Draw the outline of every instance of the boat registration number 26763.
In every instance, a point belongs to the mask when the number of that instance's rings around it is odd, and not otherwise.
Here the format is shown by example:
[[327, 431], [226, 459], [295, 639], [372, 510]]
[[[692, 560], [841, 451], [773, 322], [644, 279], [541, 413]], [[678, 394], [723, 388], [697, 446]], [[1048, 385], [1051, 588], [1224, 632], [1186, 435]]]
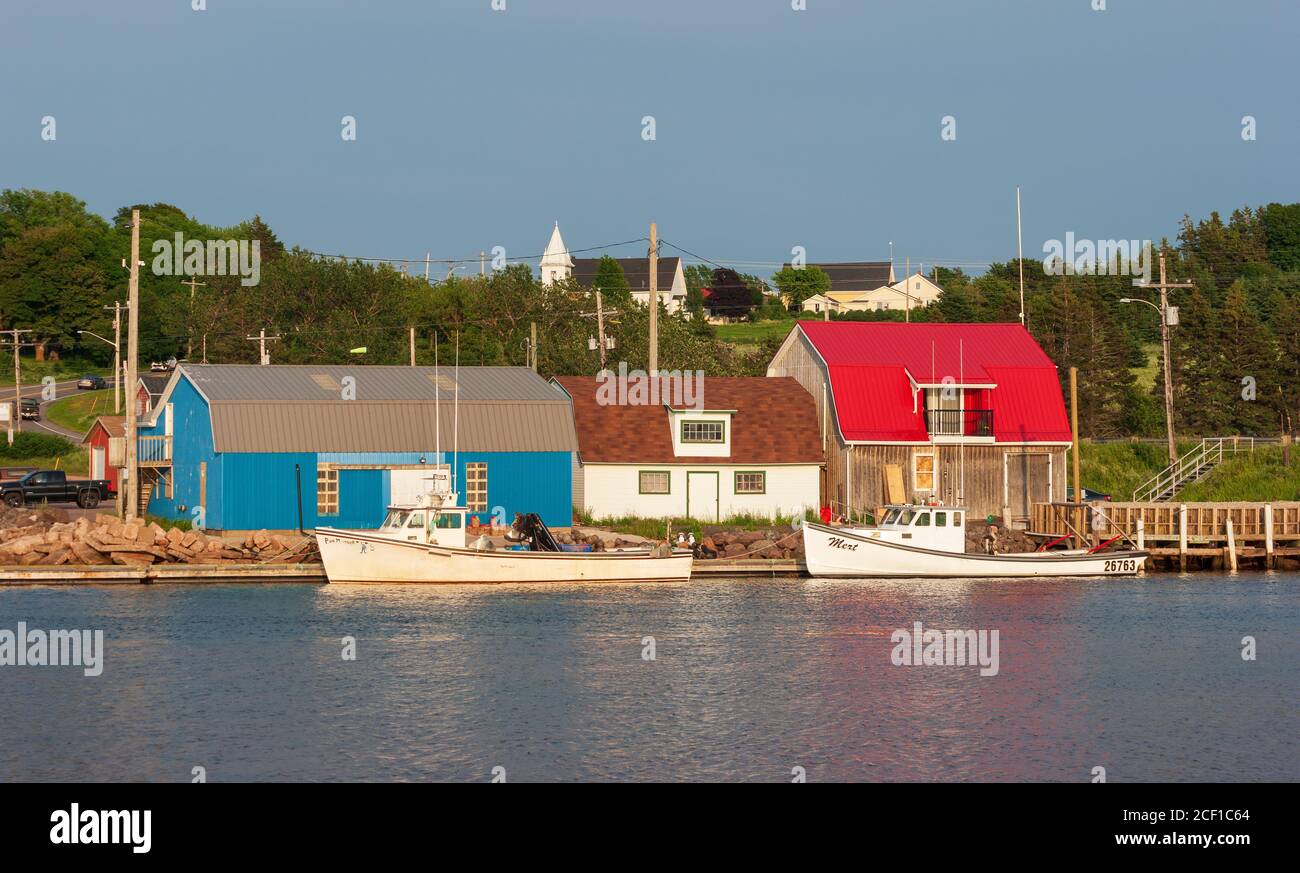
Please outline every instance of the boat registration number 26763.
[[1137, 568], [1137, 561], [1133, 559], [1119, 559], [1115, 560], [1107, 560], [1104, 564], [1104, 572], [1134, 572]]

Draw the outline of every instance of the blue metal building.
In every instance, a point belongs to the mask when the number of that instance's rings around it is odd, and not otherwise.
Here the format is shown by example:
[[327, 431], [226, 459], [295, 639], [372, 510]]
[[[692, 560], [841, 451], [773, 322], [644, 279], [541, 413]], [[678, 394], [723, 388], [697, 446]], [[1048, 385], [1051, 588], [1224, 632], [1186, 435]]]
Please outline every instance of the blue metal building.
[[462, 501], [486, 524], [494, 515], [508, 524], [516, 512], [537, 512], [548, 525], [568, 526], [572, 511], [572, 461], [577, 445], [569, 400], [527, 367], [461, 367], [458, 372], [424, 367], [276, 365], [184, 365], [179, 366], [157, 404], [140, 424], [138, 444], [142, 500], [151, 514], [174, 519], [201, 519], [206, 528], [223, 531], [311, 529], [319, 525], [362, 528], [379, 526], [390, 502], [406, 502], [429, 490], [435, 470], [450, 478]]

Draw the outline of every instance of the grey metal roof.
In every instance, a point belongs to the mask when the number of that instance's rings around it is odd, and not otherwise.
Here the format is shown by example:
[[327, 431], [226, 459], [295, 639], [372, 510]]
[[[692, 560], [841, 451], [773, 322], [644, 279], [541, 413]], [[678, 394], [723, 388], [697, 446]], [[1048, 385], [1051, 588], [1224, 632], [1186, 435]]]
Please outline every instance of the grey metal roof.
[[[347, 376], [355, 380], [355, 399], [359, 401], [432, 402], [435, 396], [434, 367], [352, 365], [202, 365], [182, 364], [183, 369], [210, 401], [342, 401], [342, 383]], [[442, 396], [452, 392], [458, 381], [460, 402], [486, 400], [554, 400], [556, 391], [528, 367], [460, 367], [458, 374], [453, 367], [443, 366], [436, 369]]]
[[[438, 443], [439, 408], [442, 450], [451, 451], [456, 438], [454, 390], [459, 382], [459, 449], [463, 451], [577, 451], [577, 442], [569, 400], [530, 369], [522, 367], [482, 367], [438, 368], [439, 404], [435, 404], [434, 367], [272, 365], [183, 365], [183, 372], [210, 401], [215, 451], [225, 452], [433, 452]], [[345, 377], [355, 378], [356, 399], [344, 401], [342, 389]]]
[[[630, 291], [649, 291], [649, 257], [641, 258], [616, 258], [624, 273]], [[593, 287], [602, 258], [573, 258], [573, 277], [582, 287]], [[657, 284], [660, 291], [666, 292], [671, 290], [679, 260], [679, 257], [660, 257], [658, 261], [657, 276]]]

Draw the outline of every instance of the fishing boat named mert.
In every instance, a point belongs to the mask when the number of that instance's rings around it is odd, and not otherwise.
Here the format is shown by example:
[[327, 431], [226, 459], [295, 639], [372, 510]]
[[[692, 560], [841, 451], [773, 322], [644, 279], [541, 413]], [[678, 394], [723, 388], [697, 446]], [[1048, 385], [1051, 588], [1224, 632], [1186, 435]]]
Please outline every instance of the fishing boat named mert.
[[924, 505], [888, 505], [880, 523], [873, 527], [831, 526], [805, 521], [802, 527], [808, 572], [815, 577], [910, 577], [970, 578], [1128, 576], [1142, 572], [1148, 552], [1129, 550], [1102, 552], [1084, 549], [995, 554], [967, 553], [965, 549], [965, 507]]

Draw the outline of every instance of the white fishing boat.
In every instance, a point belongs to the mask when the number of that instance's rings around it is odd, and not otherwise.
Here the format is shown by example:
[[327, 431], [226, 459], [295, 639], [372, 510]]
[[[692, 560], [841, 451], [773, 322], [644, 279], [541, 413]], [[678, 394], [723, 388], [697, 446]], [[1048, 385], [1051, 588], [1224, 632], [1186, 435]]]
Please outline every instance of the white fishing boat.
[[535, 515], [519, 519], [507, 535], [510, 545], [500, 549], [485, 535], [469, 541], [468, 508], [454, 505], [455, 495], [429, 494], [414, 505], [390, 506], [382, 527], [372, 530], [349, 530], [324, 527], [316, 529], [316, 537], [329, 583], [508, 583], [686, 581], [690, 577], [693, 559], [690, 551], [674, 550], [662, 544], [656, 548], [597, 552], [569, 551], [558, 544]]
[[803, 530], [807, 570], [814, 577], [950, 577], [954, 578], [1005, 577], [1130, 576], [1142, 571], [1148, 552], [1132, 550], [1104, 552], [1073, 550], [994, 554], [966, 553], [965, 525], [967, 511], [961, 507], [897, 505], [887, 507], [879, 525], [873, 527], [831, 526], [804, 521]]

